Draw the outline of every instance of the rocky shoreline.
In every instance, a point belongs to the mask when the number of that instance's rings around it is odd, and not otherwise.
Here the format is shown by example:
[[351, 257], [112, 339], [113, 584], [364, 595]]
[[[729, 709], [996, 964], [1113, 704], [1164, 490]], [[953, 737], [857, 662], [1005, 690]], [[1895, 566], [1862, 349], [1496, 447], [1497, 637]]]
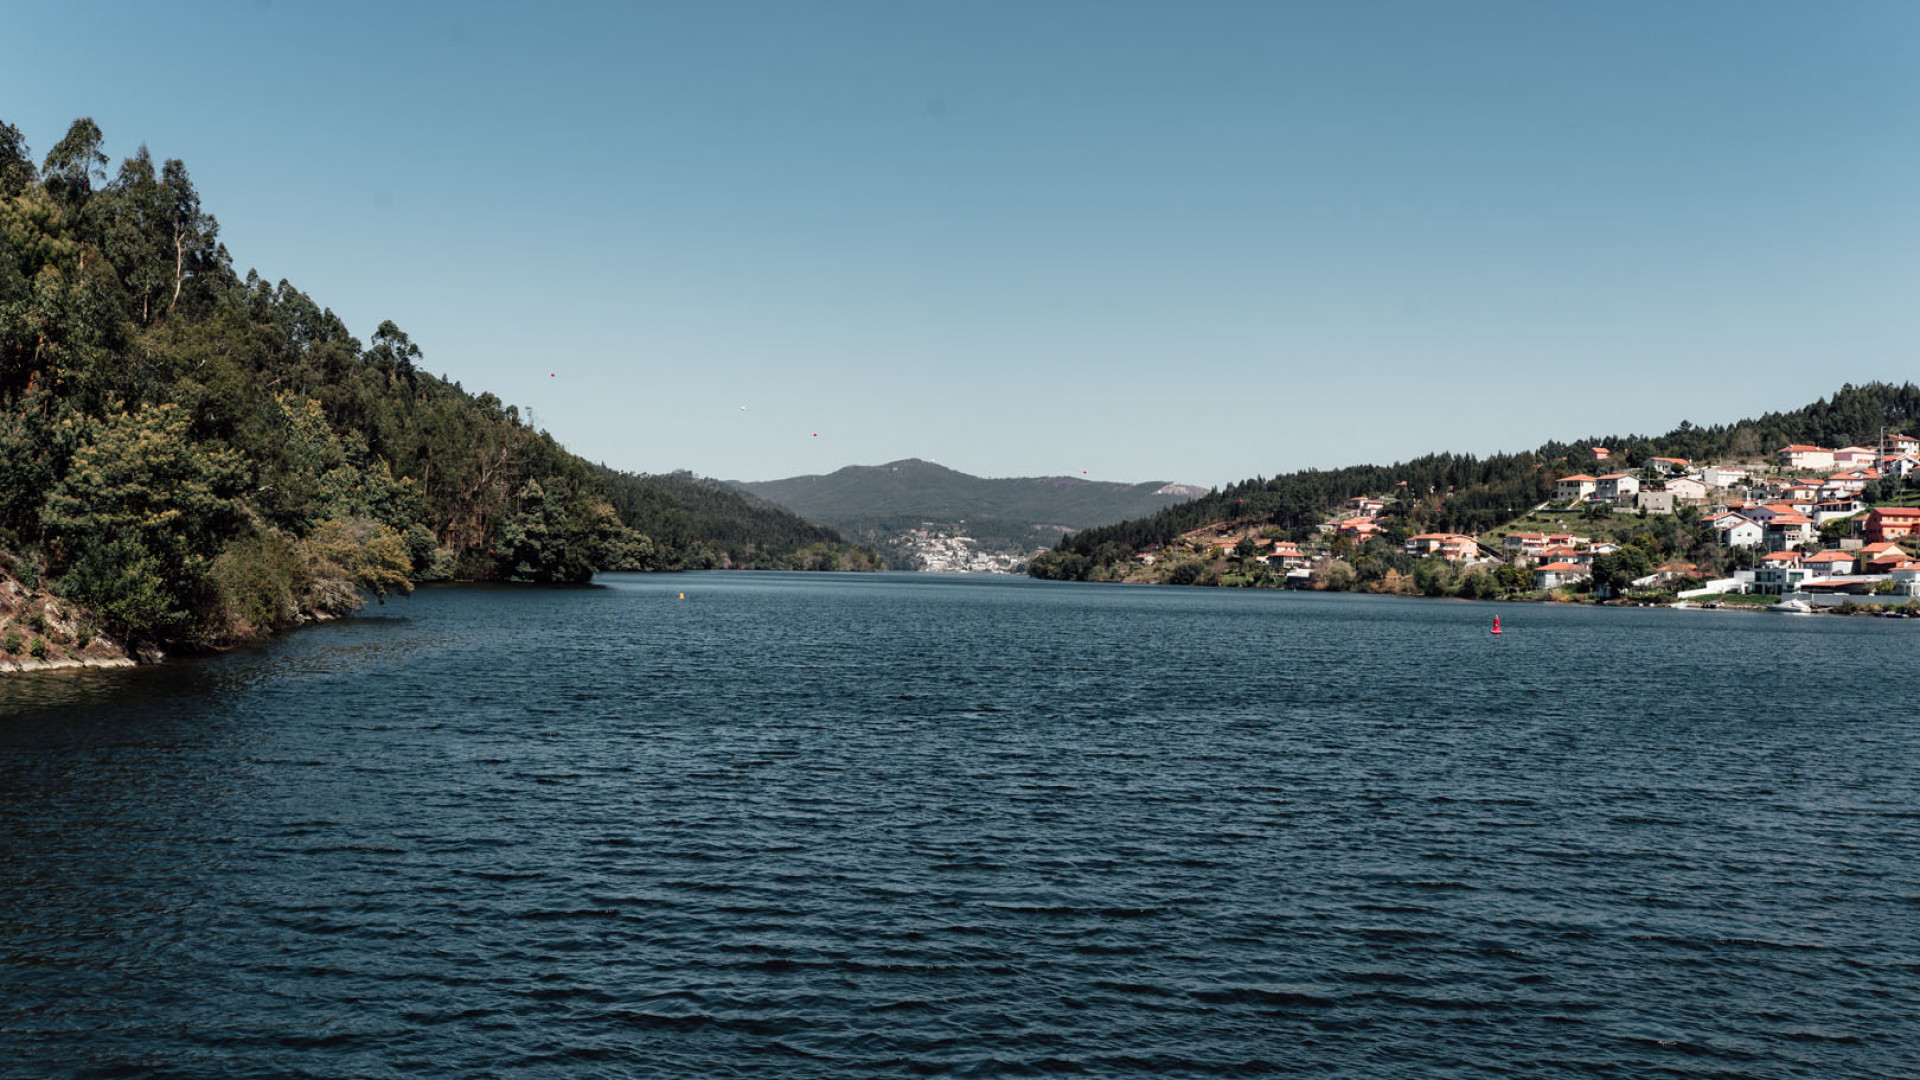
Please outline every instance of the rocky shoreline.
[[93, 627], [83, 611], [40, 588], [28, 585], [10, 573], [0, 572], [0, 674], [72, 669], [133, 667], [138, 663], [161, 659], [159, 653], [137, 654]]

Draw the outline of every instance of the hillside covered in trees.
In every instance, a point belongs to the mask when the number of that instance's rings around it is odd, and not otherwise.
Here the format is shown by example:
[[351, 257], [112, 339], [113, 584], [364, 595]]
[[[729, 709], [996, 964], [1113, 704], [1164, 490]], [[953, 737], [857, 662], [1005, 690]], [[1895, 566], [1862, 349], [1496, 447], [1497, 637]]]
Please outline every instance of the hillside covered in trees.
[[1568, 442], [1551, 442], [1529, 452], [1493, 455], [1433, 454], [1390, 465], [1359, 465], [1246, 480], [1146, 517], [1064, 536], [1055, 549], [1035, 559], [1029, 570], [1035, 577], [1071, 580], [1109, 579], [1138, 553], [1164, 547], [1183, 535], [1210, 525], [1229, 530], [1256, 526], [1297, 542], [1310, 538], [1330, 512], [1352, 498], [1370, 495], [1395, 495], [1388, 512], [1400, 533], [1438, 532], [1479, 534], [1503, 525], [1553, 497], [1556, 477], [1593, 468], [1587, 448], [1604, 445], [1613, 451], [1608, 468], [1638, 470], [1657, 457], [1709, 460], [1765, 460], [1781, 446], [1795, 443], [1834, 446], [1876, 444], [1882, 432], [1920, 428], [1920, 386], [1877, 384], [1847, 385], [1831, 397], [1798, 409], [1722, 425], [1699, 427], [1687, 422], [1663, 435], [1592, 436]]
[[1129, 484], [1064, 476], [982, 479], [921, 459], [904, 459], [877, 466], [847, 466], [832, 473], [756, 482], [732, 481], [734, 487], [816, 521], [823, 522], [862, 542], [880, 544], [925, 522], [953, 527], [970, 535], [987, 548], [1008, 548], [1024, 554], [1050, 544], [1066, 532], [1142, 516], [1199, 494], [1202, 489], [1159, 481]]
[[17, 128], [0, 123], [0, 571], [77, 607], [102, 630], [133, 644], [215, 644], [243, 639], [295, 620], [356, 607], [362, 589], [381, 594], [439, 578], [581, 583], [596, 569], [673, 569], [689, 567], [873, 568], [876, 556], [846, 544], [837, 533], [687, 475], [633, 476], [579, 460], [490, 392], [476, 394], [422, 369], [423, 350], [389, 320], [362, 343], [334, 314], [286, 282], [238, 274], [181, 161], [156, 162], [144, 146], [110, 175], [100, 128], [83, 118], [36, 165]]

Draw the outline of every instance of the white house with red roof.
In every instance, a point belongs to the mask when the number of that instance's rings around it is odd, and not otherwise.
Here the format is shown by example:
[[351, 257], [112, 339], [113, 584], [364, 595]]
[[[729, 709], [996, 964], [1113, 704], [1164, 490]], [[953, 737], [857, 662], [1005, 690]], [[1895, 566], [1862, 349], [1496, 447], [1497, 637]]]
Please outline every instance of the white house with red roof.
[[1673, 493], [1676, 499], [1688, 502], [1698, 502], [1707, 499], [1708, 486], [1700, 480], [1689, 477], [1670, 477], [1664, 483], [1665, 490]]
[[1593, 494], [1597, 481], [1596, 477], [1585, 474], [1575, 474], [1559, 478], [1556, 482], [1556, 501], [1567, 501], [1584, 499]]
[[1920, 455], [1920, 439], [1904, 434], [1894, 433], [1883, 436], [1880, 451], [1883, 458], [1907, 455]]
[[1765, 529], [1761, 524], [1738, 513], [1728, 512], [1713, 518], [1711, 522], [1717, 533], [1721, 544], [1728, 547], [1750, 547], [1762, 545], [1765, 539]]
[[1764, 523], [1766, 537], [1765, 541], [1769, 551], [1779, 552], [1787, 548], [1811, 543], [1817, 535], [1816, 523], [1809, 517], [1793, 512], [1777, 512]]
[[1810, 580], [1822, 576], [1820, 571], [1801, 565], [1797, 553], [1779, 552], [1766, 557], [1755, 570], [1752, 592], [1760, 594], [1777, 595], [1798, 591], [1800, 586]]
[[1454, 562], [1469, 562], [1479, 558], [1479, 545], [1474, 537], [1461, 534], [1424, 533], [1409, 537], [1404, 543], [1403, 548], [1408, 554], [1421, 555], [1435, 555]]
[[1591, 572], [1587, 567], [1567, 562], [1553, 562], [1538, 566], [1534, 570], [1534, 584], [1536, 589], [1551, 589], [1591, 579]]
[[1536, 555], [1549, 544], [1546, 534], [1534, 533], [1514, 533], [1506, 536], [1503, 541], [1503, 548], [1527, 556]]
[[1800, 565], [1815, 568], [1823, 576], [1837, 576], [1851, 574], [1855, 566], [1855, 555], [1846, 552], [1835, 550], [1824, 550], [1802, 558]]
[[1669, 475], [1684, 472], [1691, 468], [1691, 463], [1685, 459], [1670, 457], [1653, 457], [1648, 460], [1648, 464]]
[[1832, 469], [1835, 464], [1833, 449], [1801, 444], [1792, 444], [1779, 449], [1775, 455], [1784, 466], [1797, 469]]
[[1277, 541], [1266, 559], [1269, 565], [1288, 570], [1311, 567], [1314, 562], [1313, 557], [1301, 551], [1295, 542]]
[[1593, 498], [1599, 501], [1614, 502], [1625, 496], [1631, 496], [1639, 491], [1640, 484], [1638, 478], [1630, 474], [1617, 472], [1596, 477]]
[[1542, 549], [1535, 557], [1538, 564], [1567, 563], [1583, 567], [1591, 565], [1595, 553], [1589, 548], [1583, 548], [1571, 545], [1552, 545]]
[[1841, 489], [1857, 493], [1863, 491], [1867, 484], [1883, 478], [1881, 472], [1876, 468], [1855, 468], [1841, 471], [1831, 475], [1821, 485], [1822, 489]]
[[1855, 467], [1870, 466], [1875, 465], [1881, 455], [1875, 449], [1858, 446], [1849, 446], [1834, 451], [1834, 459], [1837, 467]]

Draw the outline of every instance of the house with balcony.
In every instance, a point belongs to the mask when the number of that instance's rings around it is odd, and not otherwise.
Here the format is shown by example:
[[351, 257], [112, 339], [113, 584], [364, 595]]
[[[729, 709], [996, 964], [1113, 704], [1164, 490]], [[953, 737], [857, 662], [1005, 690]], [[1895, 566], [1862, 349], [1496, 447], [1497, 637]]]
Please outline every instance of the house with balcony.
[[1800, 565], [1818, 570], [1821, 576], [1831, 577], [1853, 574], [1855, 566], [1855, 556], [1851, 553], [1835, 550], [1825, 550], [1802, 557]]
[[1815, 504], [1813, 515], [1816, 524], [1824, 524], [1828, 521], [1848, 518], [1858, 515], [1866, 508], [1864, 503], [1856, 496], [1848, 494], [1837, 494], [1830, 497], [1823, 497], [1821, 501]]
[[1597, 481], [1596, 477], [1584, 474], [1576, 474], [1559, 478], [1556, 482], [1556, 500], [1564, 502], [1585, 499], [1594, 493]]
[[1438, 556], [1452, 562], [1466, 563], [1479, 559], [1479, 546], [1474, 537], [1460, 534], [1425, 533], [1410, 537], [1404, 542], [1403, 549], [1409, 554], [1425, 556]]
[[1553, 589], [1591, 579], [1591, 571], [1587, 567], [1565, 562], [1552, 562], [1534, 568], [1534, 588], [1539, 589]]
[[1863, 526], [1863, 534], [1868, 541], [1875, 543], [1897, 541], [1920, 530], [1920, 508], [1910, 507], [1877, 507], [1867, 513]]
[[1524, 556], [1536, 555], [1549, 544], [1546, 534], [1532, 533], [1514, 533], [1506, 536], [1503, 541], [1503, 547], [1506, 551]]
[[1858, 467], [1867, 467], [1875, 465], [1881, 455], [1875, 449], [1858, 446], [1851, 446], [1834, 450], [1835, 467], [1847, 468]]
[[1884, 436], [1881, 442], [1880, 452], [1882, 459], [1907, 455], [1920, 455], [1920, 439], [1904, 434], [1895, 433]]
[[1278, 569], [1289, 570], [1310, 568], [1315, 561], [1313, 557], [1301, 551], [1296, 543], [1280, 541], [1274, 543], [1273, 549], [1265, 558], [1269, 565]]
[[1769, 551], [1782, 552], [1789, 548], [1812, 543], [1817, 535], [1817, 524], [1809, 517], [1796, 513], [1784, 512], [1775, 514], [1764, 523], [1765, 533], [1765, 543]]
[[1356, 516], [1338, 522], [1333, 529], [1337, 537], [1346, 537], [1357, 543], [1363, 543], [1384, 528], [1374, 517]]
[[1810, 445], [1792, 444], [1776, 450], [1775, 456], [1779, 463], [1786, 467], [1796, 469], [1832, 469], [1835, 464], [1834, 453], [1832, 449]]
[[1591, 548], [1584, 548], [1567, 544], [1547, 546], [1534, 556], [1537, 565], [1553, 563], [1568, 563], [1583, 567], [1590, 566], [1596, 554]]
[[1800, 591], [1803, 584], [1823, 576], [1815, 569], [1799, 565], [1782, 562], [1763, 562], [1754, 572], [1753, 593], [1767, 595], [1784, 595]]
[[1631, 474], [1617, 472], [1596, 477], [1592, 498], [1597, 501], [1606, 502], [1619, 502], [1636, 494], [1640, 487], [1640, 480]]

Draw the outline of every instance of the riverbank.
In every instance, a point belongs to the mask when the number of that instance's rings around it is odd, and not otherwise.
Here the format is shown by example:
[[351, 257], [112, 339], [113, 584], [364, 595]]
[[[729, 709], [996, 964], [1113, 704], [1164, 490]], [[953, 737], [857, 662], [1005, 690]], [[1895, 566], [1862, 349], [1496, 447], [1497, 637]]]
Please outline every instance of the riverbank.
[[122, 644], [96, 629], [88, 614], [34, 584], [29, 584], [8, 573], [0, 570], [0, 674], [68, 669], [132, 667], [141, 659]]

